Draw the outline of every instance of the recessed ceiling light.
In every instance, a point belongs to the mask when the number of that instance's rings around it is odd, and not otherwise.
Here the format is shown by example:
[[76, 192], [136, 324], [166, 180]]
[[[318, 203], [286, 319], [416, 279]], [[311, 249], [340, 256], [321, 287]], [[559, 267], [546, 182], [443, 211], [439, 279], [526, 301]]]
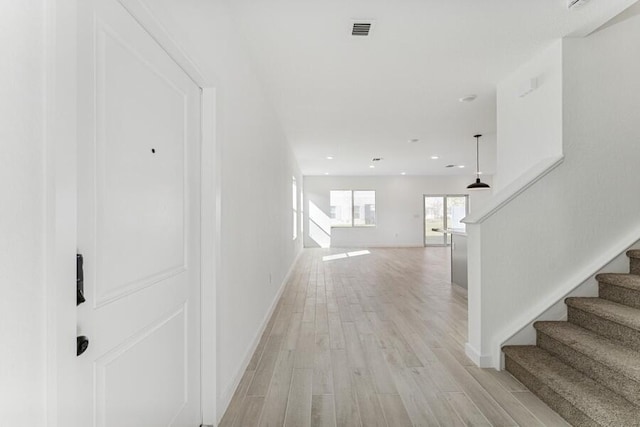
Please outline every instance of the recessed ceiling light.
[[418, 138], [412, 138], [414, 139], [409, 139], [409, 141], [407, 142], [412, 143], [416, 143], [420, 141]]
[[329, 175], [329, 173], [327, 172], [325, 172], [325, 175]]
[[332, 160], [335, 158], [332, 156], [327, 156], [326, 159], [328, 160]]
[[401, 175], [406, 175], [406, 172], [401, 172]]
[[373, 165], [369, 165], [369, 168], [375, 168], [375, 166]]
[[456, 167], [461, 168], [465, 168], [465, 165], [459, 165]]
[[434, 155], [430, 157], [432, 160], [436, 160], [440, 158], [438, 157], [440, 156]]
[[477, 95], [473, 94], [469, 94], [471, 95], [462, 96], [464, 97], [458, 99], [461, 102], [471, 102], [477, 99]]

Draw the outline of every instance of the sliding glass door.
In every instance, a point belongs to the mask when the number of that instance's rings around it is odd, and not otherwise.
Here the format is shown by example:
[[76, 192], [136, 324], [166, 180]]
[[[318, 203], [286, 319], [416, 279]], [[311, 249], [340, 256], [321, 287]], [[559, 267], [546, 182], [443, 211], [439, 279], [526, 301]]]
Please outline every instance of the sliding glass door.
[[442, 230], [451, 229], [465, 231], [465, 224], [460, 221], [468, 214], [468, 195], [424, 195], [424, 242], [425, 246], [441, 246], [450, 244], [450, 235], [442, 232]]

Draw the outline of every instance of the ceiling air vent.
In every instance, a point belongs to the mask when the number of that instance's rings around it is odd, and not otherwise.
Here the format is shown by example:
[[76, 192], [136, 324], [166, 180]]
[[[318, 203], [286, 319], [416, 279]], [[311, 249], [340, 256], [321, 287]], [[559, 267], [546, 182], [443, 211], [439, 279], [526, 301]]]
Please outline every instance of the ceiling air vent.
[[369, 36], [373, 26], [373, 22], [369, 21], [364, 21], [358, 20], [360, 21], [353, 21], [352, 26], [352, 36]]

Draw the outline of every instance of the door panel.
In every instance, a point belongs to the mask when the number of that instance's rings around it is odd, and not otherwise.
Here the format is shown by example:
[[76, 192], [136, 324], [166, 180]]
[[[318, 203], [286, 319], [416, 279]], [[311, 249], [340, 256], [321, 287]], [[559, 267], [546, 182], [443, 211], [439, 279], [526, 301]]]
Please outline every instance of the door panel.
[[[96, 278], [96, 295], [98, 305], [171, 275], [182, 273], [185, 268], [185, 225], [184, 216], [186, 196], [185, 191], [185, 138], [186, 94], [173, 85], [168, 79], [109, 31], [103, 30], [98, 32], [97, 55], [98, 86], [97, 139], [97, 202], [102, 208], [97, 217], [97, 246], [102, 251], [97, 253]], [[154, 256], [139, 256], [150, 253]]]
[[[96, 411], [99, 424], [116, 426], [135, 425], [170, 425], [167, 421], [179, 414], [187, 402], [188, 398], [185, 354], [187, 354], [187, 320], [186, 309], [183, 305], [179, 310], [125, 341], [118, 347], [96, 360]], [[167, 342], [173, 342], [177, 351], [157, 354], [157, 349], [162, 347]], [[166, 387], [167, 384], [182, 385], [177, 387]], [[153, 364], [148, 362], [153, 359]]]
[[200, 268], [199, 261], [200, 165], [200, 90], [117, 0], [79, 1], [79, 40], [78, 71], [79, 136], [78, 251], [84, 255], [86, 303], [78, 306], [78, 335], [86, 335], [90, 341], [89, 349], [77, 358], [78, 372], [79, 426], [123, 427], [194, 426], [200, 424]]
[[444, 196], [430, 196], [424, 195], [425, 239], [425, 246], [436, 245], [445, 245], [445, 235], [441, 232], [433, 231], [434, 228], [441, 229], [445, 229], [444, 200]]

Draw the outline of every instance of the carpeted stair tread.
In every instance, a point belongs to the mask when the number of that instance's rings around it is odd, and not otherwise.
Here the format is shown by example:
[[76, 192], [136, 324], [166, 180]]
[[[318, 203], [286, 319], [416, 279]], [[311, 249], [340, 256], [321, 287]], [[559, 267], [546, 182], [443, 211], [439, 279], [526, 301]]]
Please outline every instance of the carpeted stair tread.
[[627, 327], [635, 330], [640, 331], [640, 310], [604, 299], [600, 298], [578, 297], [565, 298], [565, 303], [570, 307], [586, 312], [610, 321]]
[[626, 252], [626, 255], [630, 258], [640, 259], [640, 250], [630, 250]]
[[640, 291], [640, 276], [632, 274], [618, 273], [605, 273], [596, 275], [596, 280], [600, 283], [616, 286], [623, 287], [631, 290]]
[[547, 386], [597, 424], [605, 426], [640, 426], [640, 409], [619, 395], [589, 378], [575, 369], [564, 363], [543, 349], [533, 346], [507, 346], [502, 349], [506, 356], [512, 360], [543, 384]]
[[580, 353], [596, 361], [634, 381], [640, 382], [640, 353], [586, 329], [568, 322], [540, 321], [533, 325], [539, 331]]
[[637, 250], [630, 250], [626, 253], [629, 258], [630, 262], [630, 267], [629, 271], [633, 274], [640, 275], [640, 250], [635, 249]]

